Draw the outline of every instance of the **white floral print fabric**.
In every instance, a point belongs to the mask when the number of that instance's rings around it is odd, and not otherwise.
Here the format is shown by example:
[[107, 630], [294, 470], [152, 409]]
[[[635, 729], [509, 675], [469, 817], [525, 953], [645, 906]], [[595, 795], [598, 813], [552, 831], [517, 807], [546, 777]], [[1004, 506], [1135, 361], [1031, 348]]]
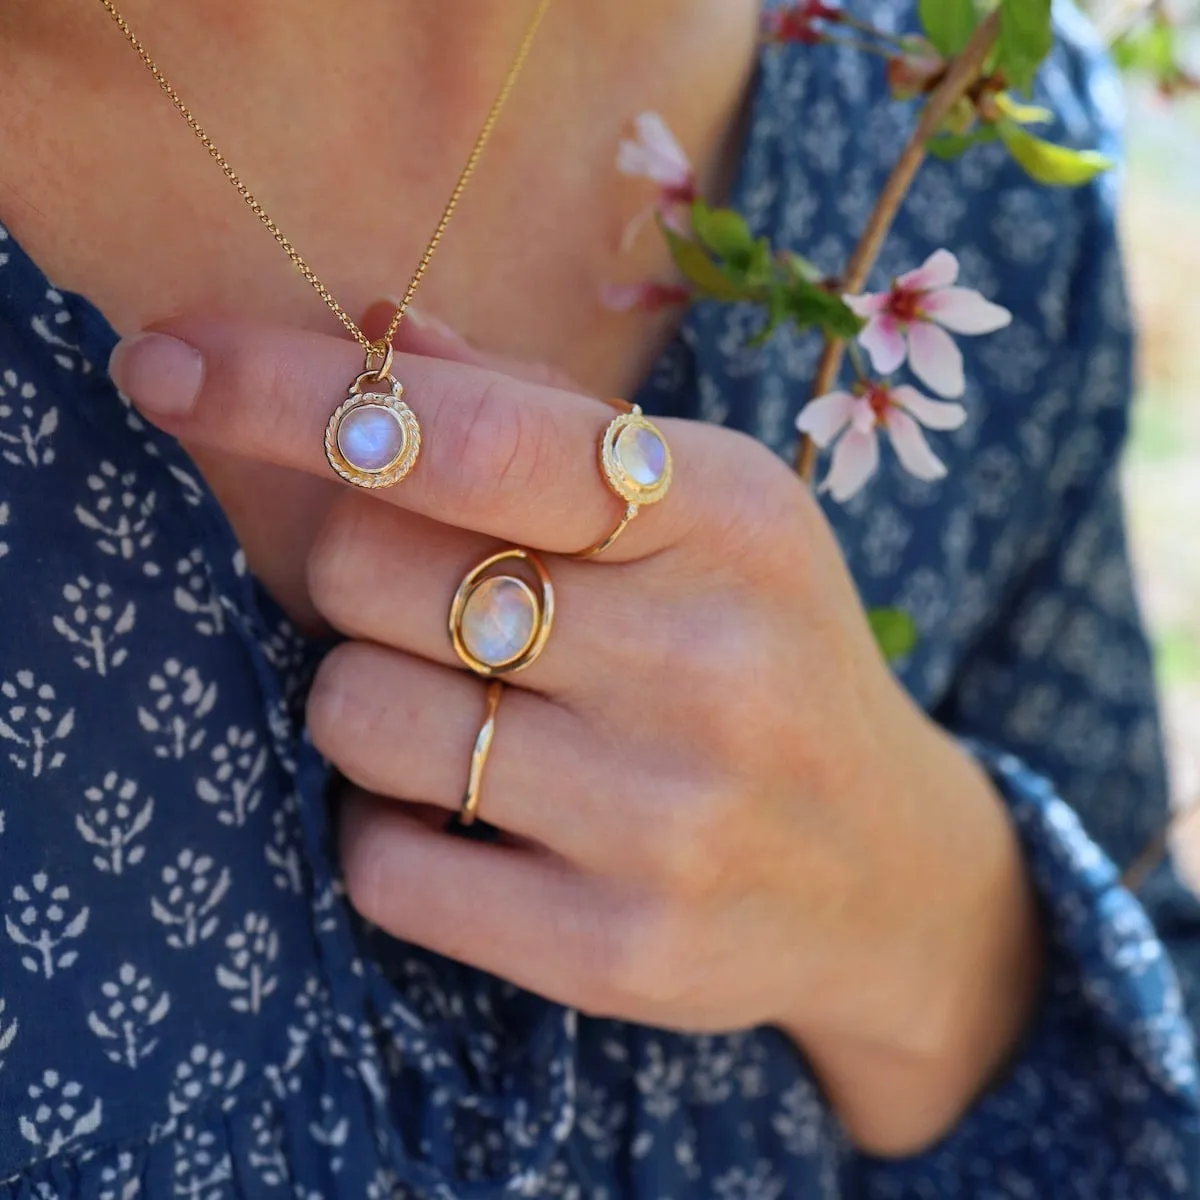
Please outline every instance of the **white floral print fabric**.
[[[1036, 1025], [1012, 1066], [941, 1144], [905, 1162], [871, 1161], [848, 1146], [798, 1052], [772, 1029], [697, 1037], [587, 1018], [361, 926], [347, 905], [337, 874], [323, 766], [302, 727], [303, 688], [323, 648], [296, 637], [256, 585], [216, 503], [178, 445], [141, 423], [104, 375], [113, 330], [84, 298], [59, 292], [0, 227], [0, 1200], [435, 1199], [501, 1197], [781, 1200], [808, 1197], [1151, 1197], [1197, 1194], [1198, 1108], [1193, 1026], [1200, 972], [1200, 909], [1163, 869], [1138, 903], [1117, 886], [1117, 873], [1164, 819], [1165, 795], [1149, 662], [1129, 581], [1114, 472], [1130, 399], [1130, 333], [1114, 231], [1112, 180], [1076, 192], [1034, 188], [991, 146], [955, 163], [930, 163], [919, 179], [872, 287], [945, 244], [959, 256], [966, 281], [1016, 314], [1009, 328], [965, 347], [967, 423], [938, 443], [950, 473], [938, 483], [910, 478], [889, 459], [863, 494], [827, 509], [867, 603], [906, 607], [923, 635], [900, 675], [916, 699], [984, 761], [1011, 807], [1047, 910], [1052, 969]], [[849, 50], [765, 49], [736, 200], [756, 227], [836, 271], [912, 116], [887, 101], [875, 69]], [[696, 309], [638, 397], [647, 409], [727, 423], [788, 454], [819, 350], [816, 340], [785, 331], [762, 350], [747, 349], [755, 318], [741, 309]], [[1072, 13], [1063, 11], [1064, 40], [1038, 86], [1066, 141], [1110, 148], [1113, 84]], [[878, 0], [872, 17], [908, 27], [910, 4]]]

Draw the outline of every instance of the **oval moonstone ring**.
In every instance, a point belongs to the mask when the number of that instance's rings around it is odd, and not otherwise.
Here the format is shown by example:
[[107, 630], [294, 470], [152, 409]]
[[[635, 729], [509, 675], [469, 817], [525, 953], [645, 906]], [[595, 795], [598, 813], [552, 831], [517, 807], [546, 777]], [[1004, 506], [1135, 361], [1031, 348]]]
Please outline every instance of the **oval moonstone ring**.
[[[417, 418], [402, 398], [403, 386], [389, 375], [364, 372], [352, 384], [346, 399], [333, 413], [326, 428], [325, 451], [331, 467], [347, 482], [368, 489], [388, 487], [400, 482], [412, 469], [420, 452], [421, 436]], [[388, 389], [362, 391], [363, 387]]]
[[[456, 652], [465, 665], [483, 678], [494, 678], [526, 669], [540, 656], [549, 637], [554, 618], [554, 589], [546, 568], [535, 552], [514, 547], [490, 556], [467, 574], [454, 596], [449, 617], [449, 632]], [[524, 567], [524, 577], [495, 570], [510, 561]]]
[[600, 467], [606, 484], [627, 506], [617, 526], [604, 538], [570, 557], [583, 558], [597, 556], [613, 544], [644, 505], [656, 503], [665, 497], [671, 484], [673, 468], [670, 450], [662, 433], [643, 413], [640, 407], [620, 401], [611, 402], [628, 409], [609, 423], [602, 436], [599, 449]]

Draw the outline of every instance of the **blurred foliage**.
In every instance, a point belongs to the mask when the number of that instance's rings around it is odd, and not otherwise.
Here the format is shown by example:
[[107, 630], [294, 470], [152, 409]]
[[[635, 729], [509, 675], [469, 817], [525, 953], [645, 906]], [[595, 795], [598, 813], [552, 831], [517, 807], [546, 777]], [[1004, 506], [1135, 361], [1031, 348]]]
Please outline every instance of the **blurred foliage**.
[[1200, 92], [1200, 1], [1191, 0], [1085, 0], [1083, 4], [1112, 48], [1114, 60], [1125, 73], [1150, 81], [1165, 97]]

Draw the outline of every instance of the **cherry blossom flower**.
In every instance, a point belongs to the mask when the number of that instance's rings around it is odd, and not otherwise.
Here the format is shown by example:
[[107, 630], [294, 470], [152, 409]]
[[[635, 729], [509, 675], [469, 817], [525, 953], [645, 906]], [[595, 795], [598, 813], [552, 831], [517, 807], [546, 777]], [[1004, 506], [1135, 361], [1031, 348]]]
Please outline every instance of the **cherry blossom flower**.
[[819, 44], [824, 38], [818, 22], [838, 22], [843, 18], [839, 8], [819, 0], [802, 0], [781, 11], [768, 12], [763, 18], [763, 33], [768, 41], [780, 43], [799, 43], [809, 45]]
[[601, 285], [601, 304], [610, 311], [621, 312], [639, 311], [652, 312], [688, 303], [691, 298], [691, 291], [683, 284], [669, 284], [652, 281], [630, 284], [615, 284], [609, 283]]
[[954, 398], [965, 393], [965, 380], [962, 355], [949, 333], [975, 335], [993, 332], [1008, 325], [1013, 317], [1007, 309], [986, 300], [978, 291], [954, 286], [959, 270], [958, 260], [949, 250], [938, 249], [920, 267], [897, 278], [889, 292], [843, 297], [847, 305], [859, 316], [869, 321], [858, 339], [871, 358], [874, 368], [884, 376], [897, 370], [907, 358], [913, 373], [938, 395]]
[[860, 384], [855, 393], [838, 390], [811, 401], [801, 412], [795, 424], [822, 449], [836, 441], [829, 471], [819, 490], [830, 492], [835, 500], [843, 503], [859, 491], [879, 468], [878, 427], [884, 428], [902, 465], [909, 473], [923, 480], [938, 480], [946, 475], [946, 467], [929, 446], [921, 429], [950, 430], [960, 428], [967, 416], [961, 404], [934, 400], [908, 385], [893, 387], [877, 382]]
[[901, 100], [914, 99], [931, 91], [944, 76], [947, 68], [946, 62], [930, 44], [922, 42], [914, 44], [909, 53], [889, 58], [887, 66], [887, 80], [894, 99]]
[[653, 112], [645, 112], [635, 119], [636, 140], [621, 140], [618, 152], [617, 165], [619, 171], [629, 176], [649, 179], [660, 187], [657, 203], [642, 212], [630, 223], [622, 239], [622, 248], [627, 249], [647, 220], [657, 212], [666, 224], [682, 234], [687, 234], [687, 212], [698, 196], [695, 174], [689, 159], [661, 116]]

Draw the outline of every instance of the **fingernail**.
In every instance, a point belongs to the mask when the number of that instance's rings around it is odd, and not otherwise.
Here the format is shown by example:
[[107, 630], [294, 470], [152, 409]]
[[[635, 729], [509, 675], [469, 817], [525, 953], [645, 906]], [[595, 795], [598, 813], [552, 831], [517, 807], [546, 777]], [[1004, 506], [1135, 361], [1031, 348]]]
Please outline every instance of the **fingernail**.
[[460, 343], [464, 341], [463, 337], [451, 327], [444, 322], [434, 317], [428, 315], [423, 311], [410, 304], [405, 313], [406, 318], [418, 329], [435, 334], [445, 339]]
[[115, 384], [141, 410], [153, 415], [165, 417], [182, 417], [192, 411], [201, 388], [204, 374], [203, 358], [198, 350], [177, 338], [154, 332], [142, 332], [121, 340], [113, 351], [109, 364], [109, 373]]

